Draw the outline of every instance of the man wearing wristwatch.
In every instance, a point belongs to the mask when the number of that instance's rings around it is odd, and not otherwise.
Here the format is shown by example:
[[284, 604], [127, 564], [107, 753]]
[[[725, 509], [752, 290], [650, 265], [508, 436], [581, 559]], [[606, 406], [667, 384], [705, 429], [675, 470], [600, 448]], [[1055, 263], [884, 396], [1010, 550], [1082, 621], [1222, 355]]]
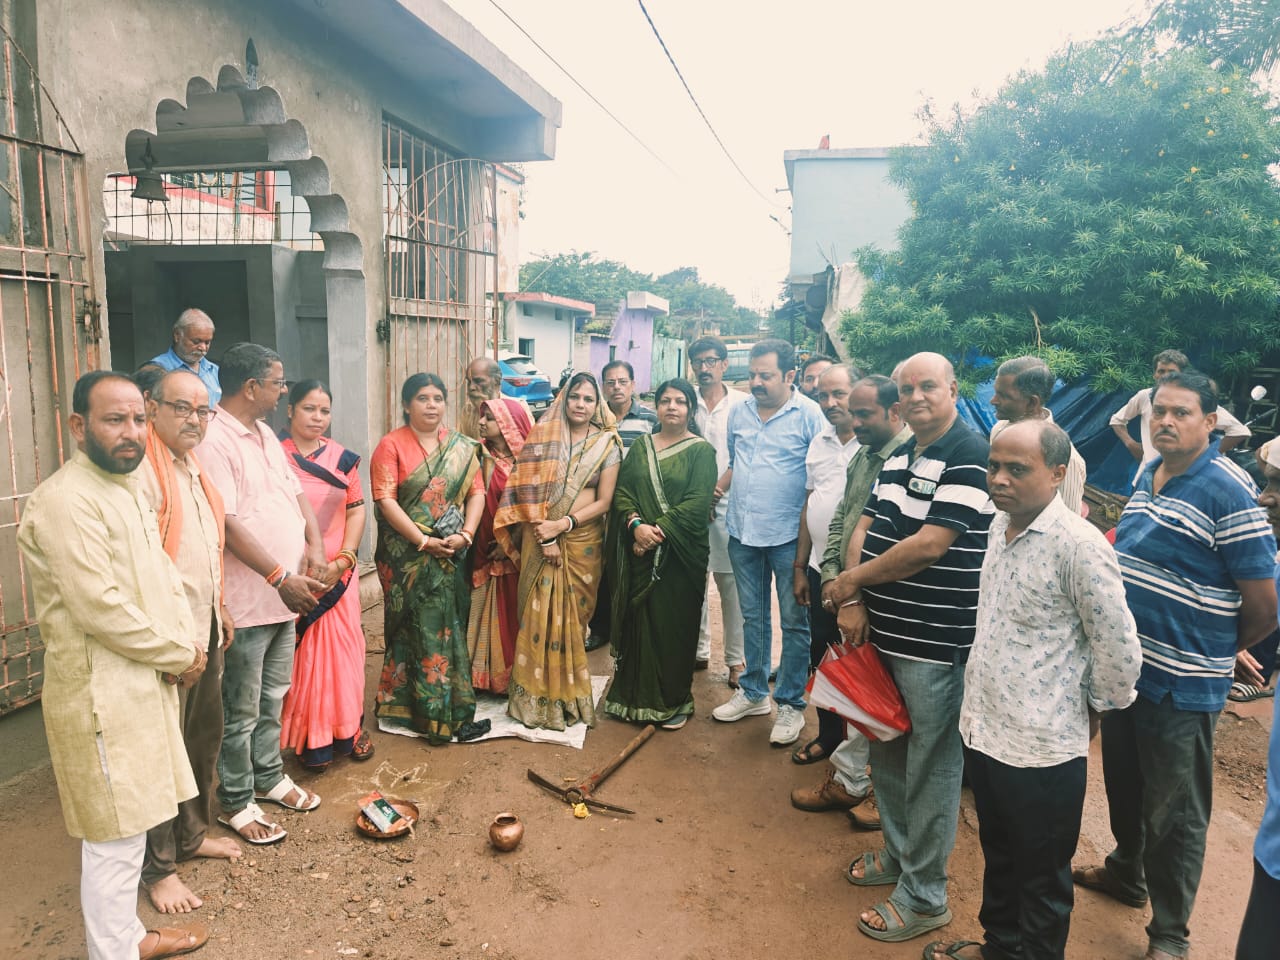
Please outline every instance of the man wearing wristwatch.
[[271, 802], [292, 810], [307, 811], [317, 808], [321, 797], [294, 784], [284, 772], [281, 754], [281, 709], [292, 679], [296, 614], [312, 611], [325, 585], [317, 577], [327, 564], [317, 520], [276, 436], [263, 421], [287, 390], [282, 361], [274, 351], [253, 343], [239, 343], [225, 352], [220, 370], [224, 396], [196, 454], [224, 501], [226, 522], [225, 602], [236, 624], [236, 640], [225, 654], [223, 691], [224, 735], [218, 762], [218, 798], [224, 814], [218, 820], [250, 844], [261, 845], [282, 841], [287, 831], [267, 819], [257, 801]]
[[901, 414], [914, 435], [889, 458], [849, 544], [846, 569], [833, 581], [830, 600], [837, 605], [840, 633], [853, 643], [873, 641], [911, 716], [912, 731], [892, 741], [872, 743], [870, 752], [885, 846], [850, 863], [846, 878], [856, 885], [896, 884], [887, 900], [861, 913], [858, 930], [874, 940], [902, 941], [949, 923], [945, 870], [955, 837], [963, 763], [958, 725], [965, 666], [975, 630], [979, 580], [993, 508], [985, 487], [989, 443], [958, 418], [958, 389], [952, 364], [938, 353], [919, 353], [906, 360], [896, 372]]

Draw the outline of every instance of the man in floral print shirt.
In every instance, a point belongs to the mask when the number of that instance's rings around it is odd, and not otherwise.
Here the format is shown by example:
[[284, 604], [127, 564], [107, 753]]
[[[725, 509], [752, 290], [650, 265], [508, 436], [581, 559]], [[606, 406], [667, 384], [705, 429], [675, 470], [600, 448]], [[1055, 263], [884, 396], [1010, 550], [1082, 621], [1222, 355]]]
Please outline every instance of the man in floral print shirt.
[[1009, 425], [992, 441], [986, 483], [997, 512], [991, 524], [981, 576], [975, 640], [968, 662], [959, 724], [977, 813], [985, 864], [981, 919], [986, 945], [971, 941], [933, 943], [923, 953], [928, 958], [1020, 957], [1026, 960], [1062, 960], [1073, 902], [1071, 863], [1080, 830], [1089, 742], [1102, 712], [1125, 708], [1133, 701], [1143, 656], [1115, 554], [1097, 529], [1067, 507], [1057, 495], [1072, 454], [1067, 434], [1047, 420], [1028, 420]]

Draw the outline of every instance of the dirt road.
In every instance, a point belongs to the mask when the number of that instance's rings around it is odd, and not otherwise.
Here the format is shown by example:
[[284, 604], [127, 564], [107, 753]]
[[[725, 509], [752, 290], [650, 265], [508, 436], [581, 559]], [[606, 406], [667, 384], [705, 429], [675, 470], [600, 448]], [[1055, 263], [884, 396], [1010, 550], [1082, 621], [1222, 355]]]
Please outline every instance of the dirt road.
[[[879, 834], [854, 833], [840, 813], [806, 814], [789, 807], [790, 788], [822, 778], [823, 765], [800, 767], [768, 744], [769, 717], [718, 725], [708, 714], [729, 692], [715, 666], [695, 679], [698, 716], [679, 732], [660, 732], [600, 790], [600, 797], [638, 810], [634, 818], [595, 814], [583, 821], [525, 780], [529, 766], [551, 778], [583, 776], [619, 751], [637, 729], [604, 718], [579, 750], [507, 740], [429, 748], [420, 742], [374, 732], [378, 755], [367, 765], [337, 764], [318, 778], [289, 771], [325, 798], [313, 814], [281, 814], [291, 836], [279, 846], [252, 849], [238, 865], [205, 860], [183, 867], [183, 877], [207, 901], [196, 915], [214, 929], [200, 960], [289, 960], [348, 957], [561, 960], [568, 958], [740, 960], [768, 957], [918, 958], [924, 941], [880, 946], [857, 933], [854, 920], [882, 891], [851, 887], [841, 873], [852, 857], [877, 845]], [[29, 960], [58, 960], [85, 955], [78, 901], [78, 843], [67, 838], [47, 762], [0, 785], [0, 943]], [[1230, 960], [1248, 889], [1252, 840], [1260, 818], [1269, 700], [1223, 715], [1219, 728], [1215, 807], [1204, 880], [1192, 927], [1196, 960]], [[1143, 955], [1145, 914], [1084, 891], [1077, 898], [1067, 956], [1073, 960], [1125, 960]], [[975, 936], [982, 864], [971, 800], [966, 793], [951, 870], [952, 936]], [[372, 786], [420, 802], [425, 818], [412, 838], [388, 842], [369, 841], [352, 829], [356, 798]], [[1096, 744], [1078, 861], [1089, 862], [1106, 852], [1110, 843]], [[515, 810], [527, 823], [526, 839], [514, 853], [496, 854], [486, 844], [487, 823], [503, 810]], [[371, 648], [380, 647], [380, 610], [366, 614]], [[382, 657], [371, 651], [367, 671], [371, 695]], [[608, 672], [608, 653], [591, 654], [596, 673]], [[159, 921], [143, 894], [141, 914], [148, 926]]]

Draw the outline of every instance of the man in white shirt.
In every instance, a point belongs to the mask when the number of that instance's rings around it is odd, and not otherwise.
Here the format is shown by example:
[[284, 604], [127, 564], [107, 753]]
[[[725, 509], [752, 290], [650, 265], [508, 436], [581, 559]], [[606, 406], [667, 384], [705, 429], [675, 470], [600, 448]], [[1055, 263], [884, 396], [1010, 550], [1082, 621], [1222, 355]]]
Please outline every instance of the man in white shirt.
[[[854, 435], [854, 422], [849, 406], [854, 383], [861, 379], [860, 373], [843, 364], [828, 365], [819, 378], [814, 396], [829, 424], [810, 442], [806, 460], [806, 487], [808, 492], [800, 518], [795, 560], [793, 564], [793, 592], [798, 603], [808, 610], [811, 640], [811, 670], [820, 663], [828, 647], [840, 644], [835, 615], [820, 604], [822, 562], [831, 523], [844, 497], [847, 467], [861, 445]], [[843, 721], [831, 711], [818, 710], [819, 735], [794, 751], [791, 758], [798, 764], [816, 762], [831, 755], [845, 738]], [[828, 802], [824, 796], [816, 805], [797, 804], [800, 809], [846, 809], [857, 804], [857, 797]]]
[[[995, 380], [992, 404], [999, 419], [993, 426], [989, 436], [992, 441], [1009, 424], [1029, 419], [1037, 419], [1053, 422], [1053, 414], [1046, 406], [1054, 390], [1056, 379], [1044, 361], [1035, 356], [1024, 356], [1009, 360], [999, 366]], [[1072, 444], [1064, 479], [1059, 488], [1059, 495], [1073, 512], [1082, 513], [1086, 471], [1085, 461]]]
[[[1109, 422], [1114, 432], [1139, 465], [1132, 479], [1135, 483], [1144, 466], [1157, 457], [1158, 453], [1152, 442], [1150, 427], [1153, 389], [1144, 388], [1133, 395], [1126, 405], [1114, 414]], [[1251, 435], [1250, 430], [1228, 411], [1220, 405], [1217, 410], [1217, 430], [1224, 434], [1219, 444], [1219, 451], [1224, 453], [1238, 446]], [[1170, 349], [1159, 352], [1154, 358], [1153, 382], [1157, 384], [1166, 376], [1191, 369], [1190, 361], [1182, 351]], [[1141, 442], [1135, 441], [1129, 433], [1128, 423], [1139, 417]]]
[[1116, 556], [1098, 530], [1064, 504], [1057, 494], [1069, 461], [1070, 443], [1064, 431], [1045, 420], [1028, 420], [1009, 426], [992, 441], [986, 480], [997, 513], [991, 524], [981, 576], [975, 641], [967, 663], [959, 724], [985, 861], [981, 918], [986, 941], [938, 941], [924, 948], [927, 960], [971, 960], [999, 956], [1063, 960], [1073, 902], [1071, 862], [1078, 840], [1085, 790], [1088, 747], [1102, 713], [1132, 704], [1143, 655]]
[[[728, 365], [726, 345], [717, 337], [705, 337], [693, 343], [689, 349], [690, 364], [698, 386], [698, 407], [695, 421], [702, 434], [716, 449], [718, 475], [723, 475], [729, 464], [727, 425], [730, 409], [747, 400], [747, 394], [724, 386], [723, 377]], [[715, 582], [719, 596], [723, 622], [724, 660], [729, 673], [729, 686], [736, 688], [745, 666], [742, 616], [734, 576], [728, 554], [728, 535], [726, 526], [727, 504], [718, 490], [709, 531], [710, 547], [709, 571]], [[709, 607], [704, 603], [696, 660], [697, 668], [706, 669], [710, 658]]]

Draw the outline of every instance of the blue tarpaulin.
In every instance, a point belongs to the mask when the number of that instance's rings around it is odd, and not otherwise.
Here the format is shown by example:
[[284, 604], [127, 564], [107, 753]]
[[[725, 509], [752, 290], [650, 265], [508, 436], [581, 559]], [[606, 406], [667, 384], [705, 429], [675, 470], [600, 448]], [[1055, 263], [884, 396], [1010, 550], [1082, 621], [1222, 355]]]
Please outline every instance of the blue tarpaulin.
[[[1068, 386], [1059, 382], [1048, 407], [1052, 411], [1055, 422], [1067, 432], [1086, 463], [1088, 483], [1109, 492], [1126, 496], [1131, 492], [1131, 481], [1138, 464], [1116, 437], [1109, 425], [1110, 416], [1121, 408], [1131, 396], [1129, 392], [1096, 393], [1085, 383]], [[991, 401], [994, 391], [994, 380], [979, 385], [975, 398], [961, 398], [958, 405], [960, 414], [972, 427], [987, 436], [996, 419]]]

